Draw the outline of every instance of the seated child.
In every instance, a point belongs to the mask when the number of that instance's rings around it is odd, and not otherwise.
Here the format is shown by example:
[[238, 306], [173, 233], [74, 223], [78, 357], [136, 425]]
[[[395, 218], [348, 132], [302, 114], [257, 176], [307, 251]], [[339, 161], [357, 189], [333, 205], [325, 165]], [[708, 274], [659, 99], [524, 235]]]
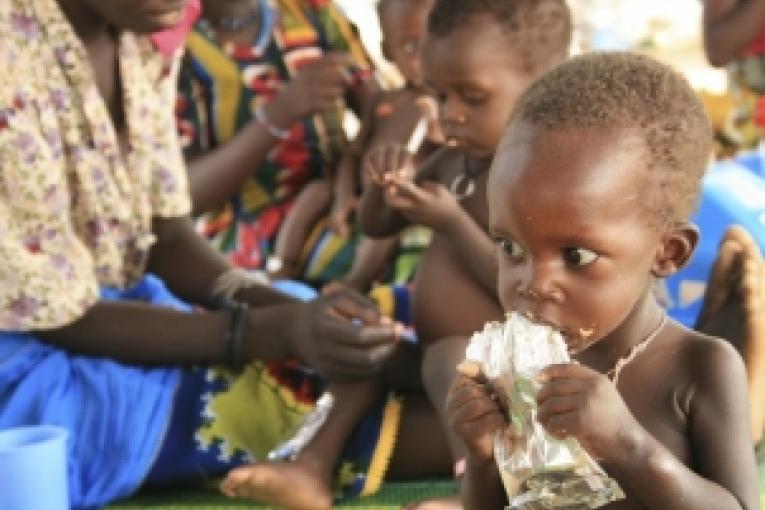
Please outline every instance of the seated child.
[[[498, 289], [504, 310], [527, 313], [561, 330], [577, 362], [547, 367], [539, 375], [538, 420], [555, 438], [574, 438], [619, 482], [627, 498], [604, 507], [611, 509], [759, 509], [757, 476], [750, 434], [745, 369], [740, 357], [729, 343], [688, 329], [667, 318], [651, 290], [654, 279], [670, 276], [688, 261], [699, 239], [698, 229], [688, 221], [699, 195], [711, 143], [711, 129], [701, 105], [686, 81], [677, 72], [644, 56], [622, 53], [584, 55], [561, 65], [531, 86], [518, 101], [489, 173], [489, 225], [499, 251]], [[466, 508], [501, 508], [507, 501], [492, 454], [492, 435], [508, 425], [489, 391], [480, 381], [460, 374], [450, 391], [446, 409], [451, 425], [469, 450], [462, 496]]]
[[[433, 240], [423, 255], [416, 274], [413, 308], [415, 330], [426, 351], [423, 372], [426, 388], [435, 407], [442, 411], [447, 391], [454, 377], [453, 367], [462, 356], [469, 336], [487, 321], [501, 318], [503, 314], [496, 291], [496, 250], [488, 233], [488, 211], [486, 203], [486, 182], [489, 164], [517, 98], [536, 77], [566, 57], [571, 37], [570, 13], [563, 0], [437, 0], [429, 16], [428, 31], [422, 52], [424, 82], [438, 100], [440, 122], [448, 146], [437, 151], [415, 171], [416, 164], [404, 147], [391, 145], [379, 149], [368, 157], [365, 166], [371, 185], [364, 190], [360, 207], [360, 221], [365, 234], [376, 237], [391, 236], [409, 224], [425, 225], [434, 231]], [[453, 437], [450, 445], [455, 459], [462, 458], [462, 445]]]
[[[422, 86], [419, 53], [432, 0], [381, 0], [377, 7], [383, 38], [382, 47], [384, 56], [396, 66], [405, 80], [405, 86], [397, 90], [380, 92], [362, 114], [360, 133], [346, 151], [336, 171], [326, 178], [316, 180], [307, 185], [298, 197], [278, 235], [270, 265], [272, 277], [299, 278], [304, 269], [308, 269], [307, 279], [311, 280], [310, 268], [304, 268], [310, 255], [302, 252], [306, 239], [316, 234], [317, 225], [324, 226], [320, 221], [329, 212], [328, 225], [336, 235], [347, 237], [352, 231], [351, 221], [361, 188], [359, 176], [361, 158], [380, 144], [392, 143], [407, 144], [411, 139], [416, 160], [421, 160], [432, 152], [435, 147], [431, 140], [423, 142], [426, 134], [437, 140], [436, 130], [423, 123], [434, 116], [422, 100], [427, 98]], [[342, 284], [363, 292], [383, 273], [386, 265], [397, 250], [399, 240], [395, 236], [385, 239], [361, 238], [356, 247], [356, 253], [349, 271], [330, 287]]]
[[765, 337], [765, 284], [765, 263], [757, 243], [748, 231], [739, 226], [732, 226], [726, 231], [710, 274], [701, 312], [694, 327], [705, 334], [722, 337], [730, 341], [742, 355], [747, 369], [753, 441], [758, 442], [762, 439], [765, 425], [765, 352], [763, 348]]

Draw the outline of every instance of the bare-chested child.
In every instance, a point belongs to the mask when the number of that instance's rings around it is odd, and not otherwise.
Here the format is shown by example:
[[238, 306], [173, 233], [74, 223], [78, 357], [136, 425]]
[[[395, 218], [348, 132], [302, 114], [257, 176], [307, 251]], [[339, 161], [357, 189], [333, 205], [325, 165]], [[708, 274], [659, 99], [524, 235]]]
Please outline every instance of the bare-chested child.
[[743, 357], [747, 369], [753, 441], [758, 442], [762, 439], [765, 426], [765, 262], [758, 246], [750, 233], [737, 225], [728, 229], [719, 247], [718, 254], [710, 274], [702, 309], [695, 326], [697, 330], [709, 335], [721, 337], [731, 341]]
[[[387, 237], [412, 224], [426, 225], [433, 230], [434, 235], [419, 264], [414, 284], [413, 313], [416, 333], [425, 350], [423, 373], [426, 389], [435, 407], [442, 412], [447, 391], [455, 375], [453, 368], [463, 355], [468, 336], [487, 321], [502, 318], [502, 311], [496, 292], [496, 252], [488, 233], [488, 214], [486, 202], [487, 169], [517, 98], [535, 78], [567, 56], [571, 33], [570, 14], [564, 0], [436, 0], [428, 20], [428, 32], [422, 49], [423, 81], [438, 101], [440, 124], [448, 144], [416, 169], [414, 161], [403, 146], [391, 145], [375, 150], [365, 161], [365, 171], [373, 184], [364, 190], [359, 211], [362, 228], [369, 236]], [[452, 437], [450, 444], [458, 476], [464, 451], [459, 441]]]
[[[561, 65], [531, 86], [518, 102], [489, 173], [489, 224], [498, 248], [499, 267], [498, 286], [504, 310], [528, 313], [560, 330], [576, 354], [574, 363], [550, 366], [539, 374], [538, 420], [554, 437], [574, 437], [622, 487], [627, 497], [605, 509], [707, 510], [759, 509], [758, 483], [750, 432], [744, 363], [729, 343], [685, 328], [667, 317], [651, 291], [654, 279], [670, 276], [687, 262], [698, 242], [698, 229], [687, 221], [697, 202], [711, 141], [711, 130], [702, 106], [685, 80], [675, 71], [648, 58], [627, 53], [582, 55]], [[485, 385], [461, 374], [450, 391], [446, 410], [453, 429], [465, 442], [469, 451], [463, 490], [464, 504], [469, 509], [502, 508], [507, 501], [492, 454], [492, 434], [508, 425]]]
[[[404, 86], [396, 90], [380, 92], [362, 113], [360, 132], [347, 149], [335, 172], [327, 178], [311, 182], [299, 196], [277, 238], [273, 260], [280, 261], [272, 275], [278, 277], [298, 277], [303, 256], [302, 247], [319, 220], [329, 212], [328, 226], [338, 235], [347, 236], [351, 233], [353, 216], [362, 187], [361, 178], [361, 162], [367, 153], [382, 144], [393, 143], [406, 144], [411, 140], [417, 161], [427, 157], [435, 148], [439, 137], [433, 121], [426, 123], [435, 116], [422, 85], [420, 50], [425, 32], [427, 19], [433, 0], [381, 0], [376, 6], [383, 36], [382, 47], [384, 56], [396, 66], [404, 80]], [[358, 243], [352, 265], [342, 279], [329, 285], [327, 289], [335, 289], [339, 285], [349, 286], [364, 293], [381, 274], [398, 248], [398, 238], [394, 236], [386, 239], [362, 238]]]

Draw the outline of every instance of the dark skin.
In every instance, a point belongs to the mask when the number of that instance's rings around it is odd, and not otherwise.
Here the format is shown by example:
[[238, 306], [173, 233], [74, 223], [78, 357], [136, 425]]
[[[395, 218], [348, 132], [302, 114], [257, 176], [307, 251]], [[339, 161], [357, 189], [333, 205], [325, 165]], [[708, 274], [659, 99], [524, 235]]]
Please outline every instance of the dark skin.
[[[399, 329], [389, 320], [380, 316], [369, 301], [352, 292], [342, 290], [307, 304], [299, 304], [267, 288], [253, 288], [239, 293], [236, 298], [261, 307], [249, 313], [254, 317], [246, 331], [259, 333], [258, 339], [245, 338], [245, 348], [248, 359], [280, 359], [296, 353], [319, 372], [334, 379], [327, 388], [339, 402], [316, 437], [293, 463], [263, 462], [238, 468], [229, 473], [220, 488], [228, 495], [248, 498], [286, 508], [310, 510], [329, 508], [332, 504], [331, 478], [344, 443], [366, 411], [387, 387], [412, 392], [421, 391], [418, 374], [420, 351], [412, 346], [392, 342]], [[191, 187], [196, 211], [224, 203], [277, 142], [259, 123], [253, 122], [226, 145], [193, 161], [190, 170]], [[204, 300], [214, 278], [229, 266], [191, 230], [190, 222], [184, 220], [180, 228], [157, 221], [158, 242], [152, 253], [150, 268], [166, 279], [168, 284], [183, 297], [194, 296]], [[342, 55], [329, 55], [304, 68], [266, 108], [267, 118], [283, 129], [303, 117], [337, 109], [337, 103], [349, 90], [344, 72], [350, 60]], [[432, 477], [449, 473], [449, 459], [443, 447], [446, 439], [432, 432], [438, 425], [436, 414], [423, 395], [408, 395], [402, 416], [401, 431], [386, 475], [393, 478]], [[202, 320], [217, 317], [218, 341], [215, 362], [223, 360], [225, 344], [219, 340], [228, 328], [228, 317], [209, 312], [179, 332], [178, 339], [205, 333]], [[205, 12], [209, 19], [247, 14], [254, 4], [249, 1], [205, 1]], [[218, 31], [220, 41], [249, 43], [258, 31], [257, 26], [240, 31]], [[175, 334], [177, 312], [164, 311], [161, 320], [152, 321], [163, 335]], [[180, 262], [177, 256], [179, 246], [193, 246], [205, 263], [186, 257]], [[136, 346], [131, 332], [126, 332], [123, 344], [139, 357], [144, 356], [144, 346]], [[184, 353], [190, 359], [193, 353], [173, 343], [168, 347], [170, 360]], [[56, 337], [82, 339], [85, 332], [66, 330]], [[206, 262], [214, 264], [215, 270], [205, 274]], [[270, 342], [250, 345], [260, 338], [268, 338]], [[148, 307], [131, 304], [143, 313]], [[204, 357], [188, 362], [211, 362]], [[136, 310], [134, 322], [144, 317]], [[157, 334], [146, 334], [145, 338], [157, 339]], [[197, 276], [205, 292], [200, 294]], [[100, 330], [93, 339], [104, 338]], [[301, 217], [293, 215], [290, 221], [299, 221]], [[352, 319], [361, 319], [361, 327]], [[196, 274], [187, 275], [191, 267]], [[427, 440], [421, 440], [427, 429]]]
[[[254, 305], [249, 313], [243, 348], [246, 359], [280, 359], [290, 355], [302, 358], [328, 377], [343, 379], [365, 376], [380, 369], [383, 361], [395, 348], [395, 326], [381, 320], [371, 303], [358, 295], [344, 294], [307, 304], [295, 303], [289, 298], [267, 288], [254, 287], [236, 297]], [[190, 315], [138, 303], [117, 303], [99, 302], [73, 324], [40, 333], [46, 340], [85, 355], [107, 356], [122, 362], [145, 364], [223, 363], [229, 316], [223, 312]], [[105, 4], [83, 0], [61, 0], [61, 6], [87, 49], [103, 99], [110, 108], [118, 138], [125, 140], [127, 133], [118, 92], [121, 88], [115, 69], [118, 29], [145, 31], [165, 28], [179, 19], [184, 2], [166, 0], [124, 1]], [[165, 219], [156, 217], [153, 228], [158, 240], [151, 250], [147, 269], [156, 273], [165, 280], [171, 290], [188, 302], [205, 304], [210, 300], [209, 290], [216, 277], [230, 268], [226, 261], [195, 233], [190, 220], [186, 218]], [[358, 315], [365, 327], [352, 324], [349, 317]]]
[[[346, 98], [351, 108], [360, 109], [378, 89], [371, 79], [360, 86], [353, 86], [349, 83], [347, 69], [354, 62], [349, 55], [331, 53], [303, 66], [293, 79], [263, 109], [271, 124], [286, 130], [296, 122], [308, 116], [337, 110], [339, 100]], [[258, 122], [253, 120], [226, 144], [204, 154], [195, 155], [189, 163], [189, 177], [194, 213], [197, 214], [219, 208], [238, 192], [253, 170], [266, 159], [268, 152], [279, 142]], [[258, 4], [247, 0], [207, 0], [203, 2], [205, 15], [211, 19], [221, 16], [242, 15]], [[257, 32], [256, 27], [237, 32], [217, 31], [217, 37], [222, 43], [229, 42], [250, 43]]]
[[735, 225], [728, 228], [720, 244], [716, 260], [711, 270], [701, 312], [694, 328], [708, 335], [728, 339], [741, 354], [747, 368], [753, 440], [755, 444], [762, 439], [765, 420], [765, 352], [763, 341], [765, 337], [765, 302], [763, 298], [765, 275], [765, 265], [757, 242], [744, 228]]
[[[660, 226], [647, 219], [638, 191], [644, 188], [646, 151], [641, 140], [626, 130], [543, 130], [519, 121], [511, 126], [491, 169], [489, 201], [491, 230], [498, 243], [500, 297], [505, 309], [531, 313], [562, 331], [571, 348], [586, 349], [576, 356], [577, 363], [552, 366], [540, 373], [539, 420], [555, 437], [574, 437], [622, 486], [627, 498], [604, 507], [610, 509], [759, 509], [757, 477], [749, 426], [745, 368], [731, 345], [668, 322], [643, 352], [624, 368], [616, 386], [604, 375], [629, 349], [658, 329], [662, 313], [650, 289], [652, 278], [669, 276], [687, 262], [699, 237], [696, 228], [683, 222]], [[491, 453], [491, 434], [508, 426], [484, 384], [461, 375], [450, 391], [447, 407], [452, 427], [467, 444], [469, 452], [464, 495], [465, 508], [499, 508], [506, 500]], [[579, 329], [593, 330], [585, 342]]]
[[[418, 106], [418, 100], [426, 95], [422, 87], [419, 52], [424, 35], [431, 2], [424, 0], [391, 0], [381, 3], [378, 10], [383, 36], [383, 55], [395, 64], [407, 83], [400, 90], [379, 92], [362, 112], [360, 133], [345, 152], [336, 172], [330, 178], [309, 184], [297, 199], [277, 238], [275, 252], [285, 263], [285, 271], [275, 275], [281, 277], [297, 277], [300, 269], [297, 264], [305, 240], [318, 220], [329, 212], [329, 227], [340, 236], [348, 236], [362, 186], [359, 174], [363, 157], [380, 146], [390, 144], [406, 144], [421, 117], [430, 115], [426, 105]], [[353, 265], [342, 279], [326, 286], [324, 290], [333, 290], [343, 287], [366, 291], [396, 251], [398, 245], [396, 237], [384, 239], [363, 239], [359, 243]], [[415, 156], [416, 162], [428, 156], [435, 148], [434, 144], [426, 142]]]
[[[434, 229], [434, 239], [421, 260], [416, 282], [415, 313], [418, 336], [426, 344], [456, 333], [468, 335], [501, 313], [496, 300], [494, 248], [486, 232], [488, 219], [485, 196], [486, 169], [514, 103], [531, 78], [520, 71], [505, 50], [506, 38], [501, 28], [487, 18], [477, 17], [447, 36], [428, 38], [423, 47], [423, 71], [426, 85], [438, 99], [441, 126], [449, 147], [439, 150], [415, 170], [414, 161], [403, 147], [394, 145], [381, 147], [366, 158], [365, 173], [372, 184], [363, 193], [359, 212], [362, 229], [371, 236], [386, 236], [396, 233], [409, 224], [422, 224]], [[465, 170], [466, 163], [475, 177], [476, 190], [471, 196], [459, 202], [449, 191], [449, 187]], [[461, 295], [459, 302], [442, 303], [441, 295]]]
[[703, 0], [703, 27], [704, 45], [708, 60], [713, 66], [722, 67], [739, 58], [745, 49], [762, 31], [765, 24], [765, 0]]
[[[360, 221], [365, 232], [374, 236], [390, 235], [410, 224], [421, 224], [433, 229], [433, 239], [420, 260], [415, 282], [414, 307], [415, 326], [419, 339], [426, 347], [423, 375], [429, 397], [443, 418], [445, 397], [455, 375], [454, 366], [463, 356], [468, 337], [487, 321], [501, 319], [503, 315], [496, 292], [496, 251], [488, 233], [488, 211], [486, 203], [486, 184], [488, 166], [516, 100], [533, 78], [508, 49], [507, 35], [500, 26], [489, 16], [477, 16], [444, 37], [427, 36], [422, 51], [424, 85], [438, 101], [440, 125], [448, 146], [436, 152], [416, 169], [413, 159], [404, 148], [394, 145], [384, 146], [369, 155], [366, 161], [366, 175], [371, 183], [362, 194]], [[475, 176], [475, 191], [471, 196], [459, 201], [449, 190], [456, 178], [466, 173], [466, 166]], [[458, 438], [450, 436], [450, 448], [454, 460], [464, 457], [464, 448]], [[456, 501], [421, 503], [419, 508], [454, 508]], [[457, 295], [459, 299], [443, 299]]]

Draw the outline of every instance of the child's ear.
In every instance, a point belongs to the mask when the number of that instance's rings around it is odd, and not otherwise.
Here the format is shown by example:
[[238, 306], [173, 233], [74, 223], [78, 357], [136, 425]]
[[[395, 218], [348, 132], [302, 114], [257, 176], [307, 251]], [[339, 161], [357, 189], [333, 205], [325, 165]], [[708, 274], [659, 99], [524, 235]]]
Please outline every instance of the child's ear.
[[692, 223], [684, 222], [670, 228], [663, 236], [652, 267], [652, 274], [658, 278], [665, 278], [672, 275], [684, 267], [689, 261], [698, 244], [700, 235], [698, 227]]

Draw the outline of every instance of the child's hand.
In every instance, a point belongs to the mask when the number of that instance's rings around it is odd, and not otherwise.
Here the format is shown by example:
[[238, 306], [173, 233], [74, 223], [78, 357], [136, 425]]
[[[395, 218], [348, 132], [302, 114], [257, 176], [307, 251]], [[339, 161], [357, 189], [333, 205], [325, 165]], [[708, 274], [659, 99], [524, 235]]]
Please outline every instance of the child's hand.
[[377, 147], [365, 158], [364, 167], [364, 171], [367, 177], [368, 181], [387, 190], [391, 184], [391, 180], [395, 177], [413, 182], [416, 172], [413, 157], [404, 146], [393, 144]]
[[561, 439], [568, 436], [576, 438], [585, 449], [595, 458], [601, 460], [610, 460], [626, 451], [625, 442], [630, 440], [642, 432], [642, 428], [627, 407], [615, 386], [606, 376], [587, 367], [575, 363], [551, 365], [539, 373], [538, 381], [544, 384], [537, 395], [538, 411], [537, 418], [550, 434]]
[[450, 427], [464, 443], [472, 458], [480, 462], [493, 462], [493, 441], [496, 431], [507, 429], [508, 425], [500, 410], [497, 400], [490, 392], [487, 386], [480, 383], [477, 379], [458, 374], [447, 395], [446, 408], [447, 421]]
[[282, 89], [273, 101], [268, 112], [269, 119], [284, 127], [309, 115], [316, 113], [336, 111], [346, 91], [351, 84], [348, 74], [348, 68], [353, 65], [354, 61], [350, 55], [338, 53], [329, 53], [301, 66], [295, 75]]
[[347, 197], [339, 197], [339, 195], [333, 203], [329, 218], [329, 228], [336, 234], [342, 237], [347, 237], [350, 232], [351, 217], [357, 206], [358, 202], [357, 198], [353, 196]]
[[412, 223], [426, 226], [438, 231], [443, 231], [451, 225], [461, 212], [461, 206], [452, 193], [442, 184], [426, 180], [418, 185], [404, 178], [391, 177], [385, 192], [385, 199], [387, 204], [401, 213]]

